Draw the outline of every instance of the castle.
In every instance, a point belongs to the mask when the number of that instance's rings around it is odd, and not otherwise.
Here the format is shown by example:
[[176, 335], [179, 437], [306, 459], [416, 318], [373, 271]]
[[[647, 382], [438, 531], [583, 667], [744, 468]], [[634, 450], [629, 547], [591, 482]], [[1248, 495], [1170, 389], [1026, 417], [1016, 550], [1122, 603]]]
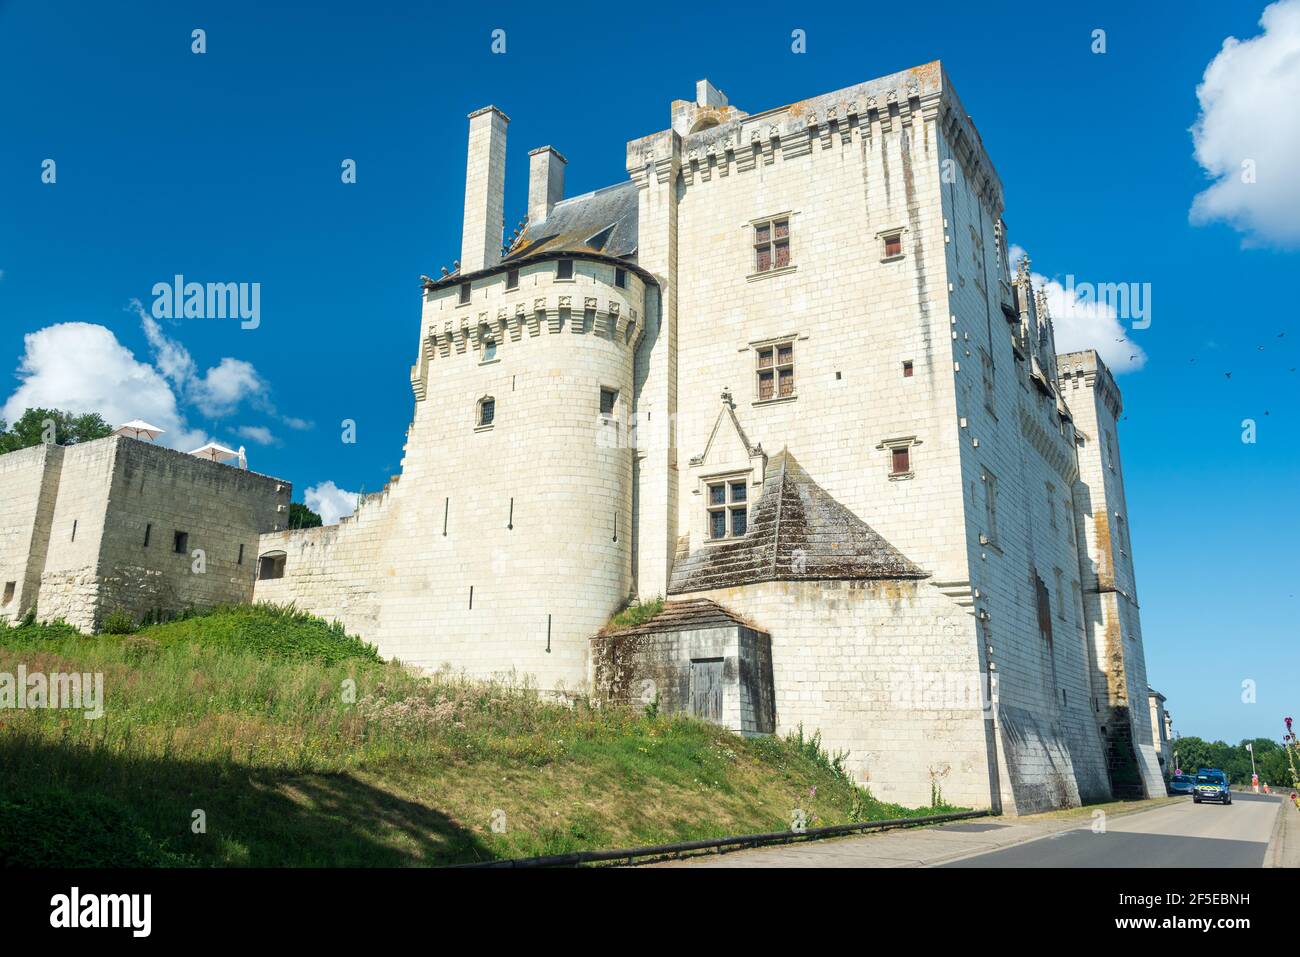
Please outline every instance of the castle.
[[[549, 145], [530, 152], [527, 224], [504, 243], [507, 115], [491, 105], [470, 115], [461, 258], [455, 271], [424, 281], [418, 347], [410, 375], [415, 404], [400, 475], [336, 526], [290, 531], [275, 512], [288, 485], [268, 479], [255, 567], [242, 572], [257, 601], [292, 602], [376, 643], [386, 657], [477, 676], [528, 675], [541, 687], [692, 712], [746, 733], [814, 731], [879, 798], [911, 804], [945, 801], [1020, 813], [1110, 798], [1165, 793], [1155, 750], [1118, 439], [1121, 393], [1095, 351], [1056, 354], [1051, 319], [1025, 263], [1009, 264], [1002, 184], [942, 66], [936, 62], [778, 108], [747, 114], [704, 80], [692, 100], [672, 103], [670, 128], [627, 143], [625, 182], [565, 199], [565, 156]], [[664, 597], [662, 611], [633, 627], [605, 628], [630, 599]]]

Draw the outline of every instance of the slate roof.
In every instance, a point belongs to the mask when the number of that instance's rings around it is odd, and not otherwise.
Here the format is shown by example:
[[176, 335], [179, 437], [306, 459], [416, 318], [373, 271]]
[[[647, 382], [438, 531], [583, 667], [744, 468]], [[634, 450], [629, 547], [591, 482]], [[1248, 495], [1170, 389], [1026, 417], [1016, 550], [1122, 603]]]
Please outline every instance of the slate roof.
[[665, 632], [736, 626], [754, 629], [753, 625], [711, 600], [700, 598], [691, 598], [675, 601], [666, 601], [661, 610], [652, 617], [638, 625], [602, 633], [601, 637], [622, 637]]
[[635, 260], [638, 232], [638, 198], [636, 185], [630, 180], [609, 187], [559, 202], [544, 219], [528, 223], [524, 232], [511, 249], [504, 262], [512, 262], [530, 259], [542, 253], [580, 252], [601, 254], [613, 258]]
[[770, 459], [765, 472], [761, 499], [750, 511], [748, 531], [742, 538], [702, 546], [691, 555], [676, 561], [668, 589], [669, 595], [778, 580], [880, 580], [921, 579], [929, 576], [810, 478], [787, 449]]

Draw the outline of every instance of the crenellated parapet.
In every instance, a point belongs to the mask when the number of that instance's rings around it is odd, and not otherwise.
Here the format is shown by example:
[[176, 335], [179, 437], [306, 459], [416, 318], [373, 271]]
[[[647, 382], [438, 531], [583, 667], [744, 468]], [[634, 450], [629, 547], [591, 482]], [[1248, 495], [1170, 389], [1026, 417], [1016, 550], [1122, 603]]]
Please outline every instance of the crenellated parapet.
[[1002, 184], [971, 121], [937, 60], [908, 70], [753, 115], [730, 109], [697, 111], [699, 117], [711, 121], [688, 133], [674, 128], [629, 142], [626, 166], [633, 179], [644, 178], [653, 170], [661, 183], [674, 167], [674, 153], [680, 150], [680, 173], [686, 187], [746, 172], [781, 161], [789, 161], [856, 142], [868, 144], [886, 134], [911, 130], [932, 121], [950, 145], [953, 158], [959, 163], [972, 190], [987, 204], [996, 219], [1004, 207]]
[[411, 372], [412, 388], [418, 402], [425, 398], [432, 364], [465, 357], [484, 364], [501, 357], [508, 351], [542, 336], [594, 337], [625, 349], [630, 363], [645, 330], [644, 310], [645, 282], [630, 270], [597, 261], [581, 261], [574, 257], [573, 279], [557, 279], [555, 262], [533, 263], [513, 273], [502, 272], [471, 283], [467, 298], [460, 285], [427, 287], [419, 357]]

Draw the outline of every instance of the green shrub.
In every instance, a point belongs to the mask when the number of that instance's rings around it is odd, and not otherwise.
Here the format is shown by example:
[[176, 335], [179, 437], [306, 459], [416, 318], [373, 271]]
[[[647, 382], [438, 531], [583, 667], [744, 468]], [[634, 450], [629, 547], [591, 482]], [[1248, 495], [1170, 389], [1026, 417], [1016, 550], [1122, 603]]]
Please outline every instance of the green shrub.
[[133, 634], [137, 629], [136, 623], [132, 617], [121, 609], [115, 609], [105, 618], [101, 630], [101, 634], [116, 635], [124, 635]]
[[637, 626], [651, 619], [662, 610], [665, 600], [661, 597], [657, 597], [649, 602], [636, 601], [626, 606], [612, 617], [603, 630], [607, 632]]

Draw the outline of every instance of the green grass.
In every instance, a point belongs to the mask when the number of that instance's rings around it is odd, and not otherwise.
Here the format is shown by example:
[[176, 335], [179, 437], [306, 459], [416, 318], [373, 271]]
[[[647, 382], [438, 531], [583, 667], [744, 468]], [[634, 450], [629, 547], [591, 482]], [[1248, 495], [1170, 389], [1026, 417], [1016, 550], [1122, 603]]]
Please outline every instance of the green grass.
[[486, 683], [417, 675], [333, 626], [288, 609], [260, 607], [225, 609], [120, 635], [86, 637], [60, 624], [0, 628], [0, 671], [103, 673], [105, 717], [86, 721], [78, 711], [0, 710], [0, 864], [58, 866], [180, 865], [215, 866], [428, 865], [788, 829], [795, 808], [806, 811], [810, 826], [928, 813], [879, 803], [848, 779], [813, 737], [744, 739], [702, 722], [548, 699], [524, 683]]
[[657, 615], [663, 608], [664, 600], [661, 596], [645, 602], [637, 601], [629, 604], [614, 615], [607, 624], [603, 630], [607, 632], [636, 626], [642, 624]]

